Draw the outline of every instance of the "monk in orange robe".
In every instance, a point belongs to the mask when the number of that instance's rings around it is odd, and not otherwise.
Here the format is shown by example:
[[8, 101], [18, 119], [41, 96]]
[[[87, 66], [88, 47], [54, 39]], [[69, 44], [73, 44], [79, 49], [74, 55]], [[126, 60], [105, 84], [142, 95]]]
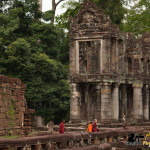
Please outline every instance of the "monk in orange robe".
[[92, 132], [92, 122], [90, 122], [87, 129], [87, 132]]

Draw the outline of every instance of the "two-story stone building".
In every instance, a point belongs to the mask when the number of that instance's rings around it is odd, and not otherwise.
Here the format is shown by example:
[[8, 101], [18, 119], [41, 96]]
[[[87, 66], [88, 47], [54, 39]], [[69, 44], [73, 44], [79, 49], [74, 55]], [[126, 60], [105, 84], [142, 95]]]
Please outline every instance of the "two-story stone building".
[[70, 109], [70, 120], [73, 122], [81, 122], [93, 120], [94, 118], [98, 119], [98, 122], [104, 122], [117, 121], [121, 120], [124, 114], [126, 115], [127, 119], [132, 120], [134, 119], [138, 121], [145, 120], [149, 120], [149, 97], [150, 75], [150, 34], [146, 33], [137, 40], [129, 33], [124, 33], [120, 31], [116, 25], [112, 25], [109, 16], [103, 14], [103, 10], [96, 8], [96, 6], [88, 0], [86, 0], [76, 16], [72, 19], [70, 19], [70, 67], [69, 65], [70, 72], [69, 79], [71, 92]]

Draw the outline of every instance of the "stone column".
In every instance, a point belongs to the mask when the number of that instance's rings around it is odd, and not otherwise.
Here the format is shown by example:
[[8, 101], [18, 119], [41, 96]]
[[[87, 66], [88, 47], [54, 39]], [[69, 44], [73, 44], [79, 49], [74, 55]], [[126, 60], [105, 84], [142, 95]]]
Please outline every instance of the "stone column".
[[96, 100], [95, 113], [95, 118], [98, 119], [98, 123], [100, 121], [101, 117], [101, 85], [99, 84], [97, 84], [95, 88], [96, 88]]
[[113, 120], [117, 120], [118, 122], [119, 118], [119, 84], [115, 84], [112, 91], [112, 118]]
[[77, 88], [77, 84], [76, 83], [72, 83], [70, 84], [71, 88], [71, 92], [70, 107], [70, 118], [71, 122], [79, 122], [80, 120], [80, 92], [78, 92]]
[[85, 111], [86, 115], [85, 116], [85, 120], [88, 120], [89, 116], [89, 113], [88, 108], [89, 110], [88, 99], [89, 99], [88, 96], [88, 91], [86, 86], [85, 93]]
[[119, 70], [118, 64], [118, 59], [119, 61], [118, 57], [119, 59], [118, 55], [118, 51], [119, 51], [118, 47], [119, 43], [118, 44], [118, 39], [116, 39], [116, 73], [120, 72], [119, 71], [118, 68]]
[[76, 42], [72, 41], [70, 41], [70, 45], [69, 56], [69, 75], [72, 76], [74, 74], [76, 74], [76, 54], [75, 47], [76, 49], [75, 45], [76, 47]]
[[75, 58], [76, 72], [76, 74], [79, 74], [79, 44], [77, 40], [76, 43], [76, 52], [75, 50], [76, 55], [74, 56]]
[[126, 85], [123, 85], [123, 89], [122, 87], [123, 92], [122, 96], [123, 104], [122, 116], [127, 114], [127, 92]]
[[149, 120], [149, 89], [148, 85], [146, 85], [145, 90], [145, 97], [144, 102], [143, 105], [144, 103], [143, 110], [144, 120]]
[[91, 107], [91, 99], [89, 89], [87, 89], [86, 94], [87, 108], [86, 107], [87, 115], [87, 119], [88, 121], [92, 121], [91, 114], [91, 109], [90, 111]]
[[101, 121], [103, 122], [107, 122], [111, 121], [111, 84], [109, 83], [103, 83], [101, 87]]
[[143, 118], [143, 108], [142, 103], [143, 105], [142, 100], [142, 84], [134, 84], [132, 85], [133, 89], [133, 119], [140, 120], [144, 119]]

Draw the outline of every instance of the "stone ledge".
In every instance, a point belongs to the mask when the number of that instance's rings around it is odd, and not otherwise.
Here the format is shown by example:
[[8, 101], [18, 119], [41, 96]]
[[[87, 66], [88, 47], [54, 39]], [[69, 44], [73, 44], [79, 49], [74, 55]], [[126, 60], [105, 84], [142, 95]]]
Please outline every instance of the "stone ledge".
[[[58, 147], [58, 149], [71, 148], [79, 149], [79, 150], [84, 148], [88, 150], [92, 149], [96, 150], [109, 150], [110, 148], [109, 144], [110, 145], [113, 145], [119, 147], [123, 148], [128, 146], [124, 144], [124, 145], [118, 144], [119, 142], [123, 142], [125, 143], [127, 140], [128, 135], [133, 132], [133, 133], [140, 134], [144, 134], [144, 129], [131, 128], [129, 129], [117, 128], [115, 129], [111, 129], [99, 132], [95, 132], [89, 133], [85, 132], [81, 133], [68, 133], [60, 134], [54, 133], [56, 134], [48, 133], [48, 131], [46, 135], [45, 131], [42, 136], [42, 134], [37, 136], [26, 137], [15, 139], [0, 139], [0, 148], [11, 147], [20, 147], [24, 148], [26, 145], [33, 146], [37, 145], [37, 143], [43, 145], [43, 146], [48, 144], [49, 142], [51, 147]], [[115, 140], [117, 144], [115, 145], [114, 142]], [[107, 141], [107, 145], [106, 143]]]

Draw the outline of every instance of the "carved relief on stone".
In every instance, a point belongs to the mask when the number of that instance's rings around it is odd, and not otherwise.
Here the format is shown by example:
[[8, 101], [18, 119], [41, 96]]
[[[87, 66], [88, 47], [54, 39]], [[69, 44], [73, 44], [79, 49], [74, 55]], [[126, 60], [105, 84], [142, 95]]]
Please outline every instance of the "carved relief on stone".
[[101, 91], [101, 93], [104, 94], [110, 94], [111, 92], [111, 83], [102, 83], [101, 88], [102, 86]]
[[70, 86], [71, 92], [77, 92], [79, 87], [78, 88], [78, 84], [74, 83], [70, 83]]
[[81, 105], [80, 102], [81, 104], [80, 97], [80, 92], [72, 92], [71, 95], [71, 102], [70, 109], [71, 107], [70, 113], [71, 115], [75, 115], [75, 116], [79, 115], [80, 111], [79, 113], [79, 106]]
[[48, 131], [52, 133], [53, 131], [54, 125], [53, 121], [50, 121], [47, 125]]
[[134, 61], [134, 69], [137, 74], [137, 71], [141, 70], [140, 69], [140, 63], [138, 58], [135, 58]]
[[99, 69], [97, 68], [99, 68], [98, 65], [99, 60], [100, 62], [99, 58], [99, 54], [98, 56], [100, 49], [100, 41], [82, 41], [80, 42], [79, 43], [79, 67], [80, 73], [85, 73], [83, 74], [90, 73], [97, 73]]
[[72, 98], [73, 102], [76, 102], [78, 106], [79, 104], [80, 106], [80, 92], [73, 92], [72, 94]]
[[[87, 12], [83, 12], [80, 16], [79, 20], [78, 21], [78, 28], [83, 29], [94, 29], [98, 28], [98, 25], [99, 27], [101, 26], [97, 24], [99, 23], [98, 22], [95, 17], [93, 12], [89, 11], [85, 11]], [[100, 20], [101, 20], [99, 17], [99, 22], [100, 24]]]
[[89, 11], [90, 12], [85, 12], [81, 14], [81, 15], [73, 24], [73, 25], [72, 29], [76, 30], [77, 28], [77, 30], [92, 29], [101, 29], [102, 27], [102, 25], [100, 21], [101, 21], [101, 17], [98, 17], [98, 20], [97, 18], [93, 13]]

